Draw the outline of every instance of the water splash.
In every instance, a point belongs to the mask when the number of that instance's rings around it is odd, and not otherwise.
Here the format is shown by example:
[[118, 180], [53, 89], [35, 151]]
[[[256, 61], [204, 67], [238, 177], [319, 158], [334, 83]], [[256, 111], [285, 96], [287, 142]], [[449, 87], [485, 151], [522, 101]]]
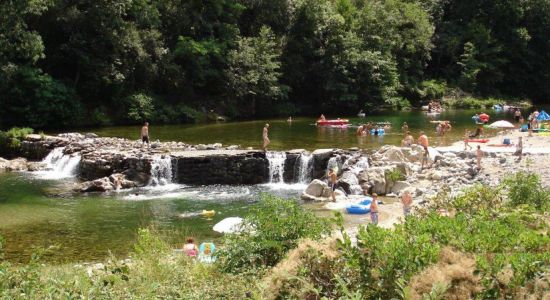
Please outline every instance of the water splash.
[[296, 176], [295, 177], [297, 182], [299, 183], [303, 183], [307, 184], [311, 181], [312, 177], [313, 165], [313, 159], [312, 161], [313, 156], [310, 154], [305, 152], [300, 155], [300, 156], [297, 163], [295, 168], [296, 172]]
[[73, 177], [76, 175], [78, 167], [81, 161], [81, 157], [79, 153], [69, 154], [64, 154], [64, 147], [57, 147], [50, 152], [42, 162], [42, 163], [46, 165], [46, 170], [37, 172], [38, 176], [44, 179], [59, 179]]
[[283, 176], [284, 172], [284, 167], [286, 159], [286, 152], [266, 152], [266, 158], [269, 163], [269, 183], [284, 183], [284, 178]]
[[171, 156], [158, 156], [154, 157], [151, 163], [151, 176], [150, 180], [149, 185], [154, 186], [163, 186], [170, 185], [172, 182], [173, 174]]

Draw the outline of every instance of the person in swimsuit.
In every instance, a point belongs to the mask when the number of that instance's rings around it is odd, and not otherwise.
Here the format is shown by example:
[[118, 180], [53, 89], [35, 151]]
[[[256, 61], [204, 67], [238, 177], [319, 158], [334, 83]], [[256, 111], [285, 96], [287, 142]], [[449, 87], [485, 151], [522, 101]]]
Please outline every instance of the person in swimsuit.
[[378, 195], [375, 193], [373, 193], [372, 196], [372, 200], [370, 208], [370, 212], [371, 222], [372, 224], [377, 225], [378, 223], [379, 212], [377, 200]]
[[411, 208], [412, 204], [412, 195], [411, 195], [409, 190], [405, 190], [401, 197], [401, 201], [403, 205], [403, 213], [405, 217], [409, 215], [410, 213]]
[[481, 149], [481, 148], [478, 144], [476, 152], [476, 165], [479, 171], [480, 169], [481, 171], [481, 161], [484, 155], [482, 150]]
[[193, 238], [189, 237], [186, 240], [186, 244], [184, 244], [183, 249], [186, 255], [190, 257], [196, 257], [198, 254], [198, 249]]
[[142, 126], [141, 132], [142, 146], [146, 143], [149, 147], [149, 133], [148, 129], [149, 123], [147, 122], [145, 122], [143, 128]]
[[407, 133], [409, 128], [407, 122], [404, 122], [402, 126], [402, 131], [405, 135]]
[[263, 129], [262, 138], [263, 136], [263, 144], [262, 149], [265, 151], [267, 151], [267, 147], [270, 143], [270, 141], [268, 135], [268, 130], [270, 125], [267, 123], [266, 123]]
[[332, 201], [335, 202], [336, 202], [335, 193], [335, 191], [338, 187], [338, 180], [336, 172], [334, 169], [330, 169], [327, 176], [328, 176], [329, 182], [329, 186], [331, 189], [331, 193]]
[[517, 107], [514, 113], [514, 118], [515, 122], [520, 122], [521, 116], [522, 116], [521, 113], [520, 109], [518, 108]]

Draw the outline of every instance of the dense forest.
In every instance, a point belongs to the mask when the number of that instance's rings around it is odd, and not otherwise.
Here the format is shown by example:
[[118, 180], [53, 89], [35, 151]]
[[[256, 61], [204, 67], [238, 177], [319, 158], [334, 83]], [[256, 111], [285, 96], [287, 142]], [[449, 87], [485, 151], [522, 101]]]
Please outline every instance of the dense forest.
[[194, 122], [213, 112], [233, 118], [248, 118], [324, 112], [349, 113], [383, 106], [394, 107], [415, 105], [453, 89], [484, 97], [525, 98], [544, 104], [550, 97], [550, 0], [481, 0], [475, 1], [439, 0], [3, 0], [0, 5], [0, 127], [25, 126], [44, 128], [132, 123], [148, 120], [158, 123]]

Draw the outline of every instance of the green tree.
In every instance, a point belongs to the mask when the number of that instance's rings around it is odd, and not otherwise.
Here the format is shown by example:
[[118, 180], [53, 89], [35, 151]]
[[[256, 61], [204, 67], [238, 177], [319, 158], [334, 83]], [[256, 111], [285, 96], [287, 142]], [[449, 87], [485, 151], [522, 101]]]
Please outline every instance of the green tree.
[[269, 103], [273, 100], [284, 98], [286, 95], [286, 88], [280, 84], [279, 79], [281, 75], [280, 68], [281, 65], [280, 60], [281, 51], [280, 46], [272, 32], [268, 27], [262, 27], [258, 36], [249, 38], [245, 37], [240, 38], [237, 42], [237, 48], [229, 52], [228, 56], [229, 66], [227, 73], [229, 84], [229, 94], [237, 103], [240, 108], [254, 116], [257, 112], [257, 103]]

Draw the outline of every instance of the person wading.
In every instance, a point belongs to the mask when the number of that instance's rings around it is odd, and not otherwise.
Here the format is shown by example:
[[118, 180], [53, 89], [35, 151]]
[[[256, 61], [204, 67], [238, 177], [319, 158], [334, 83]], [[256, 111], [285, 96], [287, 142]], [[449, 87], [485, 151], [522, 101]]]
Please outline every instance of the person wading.
[[265, 151], [267, 151], [267, 147], [270, 143], [270, 141], [268, 136], [269, 130], [269, 126], [271, 126], [267, 123], [266, 123], [263, 129], [263, 135], [262, 133], [263, 141], [263, 145], [262, 149]]
[[147, 122], [145, 122], [143, 127], [141, 128], [141, 132], [142, 146], [146, 143], [149, 148], [149, 133], [148, 129], [149, 123]]
[[372, 224], [376, 225], [378, 224], [378, 220], [379, 212], [377, 200], [378, 195], [375, 193], [373, 193], [372, 196], [372, 200], [370, 208], [370, 212], [371, 222]]

